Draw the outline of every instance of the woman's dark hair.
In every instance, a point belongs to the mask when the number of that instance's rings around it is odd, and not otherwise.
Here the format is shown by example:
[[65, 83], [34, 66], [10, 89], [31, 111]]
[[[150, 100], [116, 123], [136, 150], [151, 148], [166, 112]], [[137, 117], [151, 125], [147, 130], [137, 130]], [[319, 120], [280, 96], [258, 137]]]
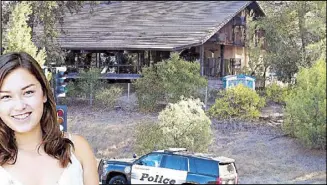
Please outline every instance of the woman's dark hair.
[[[47, 154], [59, 160], [62, 167], [66, 167], [70, 161], [71, 153], [71, 148], [75, 148], [73, 144], [69, 139], [65, 138], [63, 132], [61, 132], [57, 120], [56, 105], [54, 99], [53, 93], [51, 89], [50, 85], [43, 72], [41, 67], [33, 57], [28, 54], [24, 52], [14, 52], [0, 56], [0, 87], [1, 87], [6, 76], [16, 69], [21, 68], [28, 70], [38, 80], [41, 85], [43, 93], [46, 96], [47, 100], [44, 104], [43, 114], [40, 121], [42, 132], [42, 144], [44, 145], [44, 149]], [[0, 166], [1, 166], [7, 163], [16, 164], [18, 150], [17, 145], [15, 138], [14, 131], [5, 124], [0, 117]]]

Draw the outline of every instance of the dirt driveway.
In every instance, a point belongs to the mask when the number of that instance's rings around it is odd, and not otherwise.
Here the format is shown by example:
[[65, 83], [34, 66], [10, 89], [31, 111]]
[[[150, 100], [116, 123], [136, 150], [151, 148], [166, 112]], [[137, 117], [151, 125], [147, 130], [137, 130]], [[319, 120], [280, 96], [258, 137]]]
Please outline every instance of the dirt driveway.
[[[309, 150], [304, 148], [294, 139], [284, 136], [280, 129], [266, 124], [235, 123], [220, 123], [214, 120], [212, 126], [215, 136], [214, 142], [210, 148], [210, 152], [220, 155], [227, 156], [236, 159], [239, 175], [240, 183], [293, 183], [291, 184], [315, 183], [326, 184], [326, 151]], [[133, 130], [136, 123], [151, 119], [156, 120], [157, 114], [149, 115], [126, 110], [98, 111], [79, 105], [80, 106], [68, 106], [68, 129], [70, 132], [77, 133], [85, 137], [90, 143], [94, 149], [97, 158], [124, 157], [131, 157], [133, 153], [134, 134]]]

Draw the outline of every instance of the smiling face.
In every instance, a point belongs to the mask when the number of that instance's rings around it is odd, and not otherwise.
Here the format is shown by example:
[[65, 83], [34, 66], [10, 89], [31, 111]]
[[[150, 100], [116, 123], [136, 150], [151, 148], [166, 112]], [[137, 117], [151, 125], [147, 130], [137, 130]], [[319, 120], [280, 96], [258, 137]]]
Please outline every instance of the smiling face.
[[40, 128], [40, 121], [43, 113], [44, 105], [47, 99], [42, 90], [40, 82], [27, 70], [23, 68], [17, 68], [11, 72], [5, 77], [1, 87], [0, 88], [0, 117], [3, 122], [10, 128], [15, 132], [22, 133], [29, 132], [35, 129]]

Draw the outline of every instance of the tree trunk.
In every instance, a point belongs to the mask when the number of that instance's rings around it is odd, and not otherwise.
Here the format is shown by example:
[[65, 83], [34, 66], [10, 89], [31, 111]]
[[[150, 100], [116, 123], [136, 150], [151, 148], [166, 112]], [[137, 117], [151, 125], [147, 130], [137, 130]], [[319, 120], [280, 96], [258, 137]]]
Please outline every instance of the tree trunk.
[[266, 74], [268, 66], [266, 66], [264, 67], [263, 80], [263, 89], [265, 89], [266, 85]]
[[302, 51], [301, 57], [302, 61], [302, 65], [306, 65], [305, 64], [309, 65], [310, 64], [306, 62], [306, 50], [305, 48], [307, 44], [305, 34], [306, 34], [305, 21], [306, 7], [306, 3], [304, 0], [303, 2], [299, 2], [300, 4], [297, 11], [298, 15], [299, 27], [300, 36], [301, 40], [301, 53]]
[[30, 18], [28, 22], [28, 25], [31, 29], [31, 39], [33, 39], [33, 32], [34, 28], [35, 14], [34, 10], [32, 7], [32, 12], [30, 16]]

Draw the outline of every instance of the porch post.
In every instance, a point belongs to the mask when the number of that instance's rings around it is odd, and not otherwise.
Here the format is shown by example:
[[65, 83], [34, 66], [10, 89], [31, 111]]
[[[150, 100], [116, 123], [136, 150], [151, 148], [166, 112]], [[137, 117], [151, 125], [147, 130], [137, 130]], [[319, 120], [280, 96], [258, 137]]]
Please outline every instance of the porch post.
[[142, 68], [145, 64], [145, 51], [144, 49], [141, 53], [141, 59], [140, 70], [142, 73]]
[[147, 66], [149, 67], [150, 66], [151, 58], [151, 51], [149, 50], [147, 51], [148, 55], [148, 61]]
[[99, 68], [100, 68], [100, 54], [97, 50], [96, 55], [96, 67]]
[[200, 47], [200, 71], [201, 69], [200, 74], [202, 77], [204, 74], [204, 46], [203, 43]]
[[219, 45], [221, 46], [220, 49], [220, 57], [221, 61], [220, 65], [221, 77], [225, 76], [224, 61], [224, 45]]
[[139, 68], [140, 58], [140, 54], [138, 50], [137, 52], [137, 57], [138, 55], [137, 59], [138, 57], [137, 62], [137, 74], [139, 72]]
[[160, 55], [159, 51], [155, 50], [155, 63], [158, 63], [160, 60]]

